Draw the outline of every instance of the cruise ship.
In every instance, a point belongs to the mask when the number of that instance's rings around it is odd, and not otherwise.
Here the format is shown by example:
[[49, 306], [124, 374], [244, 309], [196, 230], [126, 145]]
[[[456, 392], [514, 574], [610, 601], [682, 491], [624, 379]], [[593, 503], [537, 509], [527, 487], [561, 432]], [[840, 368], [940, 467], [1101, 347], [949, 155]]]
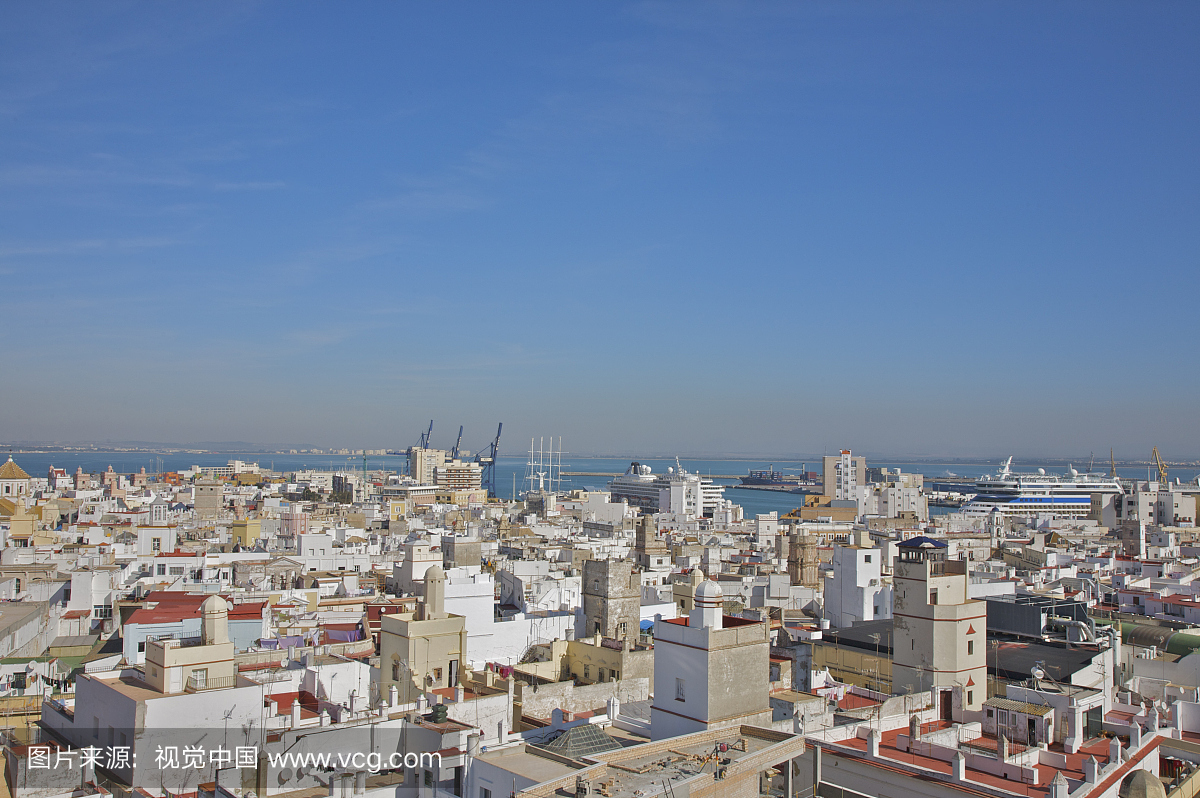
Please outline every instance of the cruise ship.
[[1011, 470], [1012, 456], [1001, 464], [998, 474], [981, 476], [976, 483], [977, 494], [963, 506], [962, 512], [971, 515], [988, 515], [995, 509], [1006, 516], [1025, 516], [1048, 515], [1054, 518], [1073, 519], [1086, 518], [1092, 511], [1092, 496], [1099, 494], [1119, 494], [1124, 492], [1117, 479], [1089, 473], [1081, 474], [1071, 466], [1064, 475], [1049, 475], [1040, 467], [1036, 473], [1016, 473]]
[[608, 486], [612, 501], [625, 500], [631, 505], [653, 512], [662, 511], [663, 491], [673, 491], [674, 501], [681, 505], [680, 511], [696, 516], [711, 516], [713, 512], [723, 501], [724, 486], [714, 484], [710, 478], [687, 472], [680, 465], [677, 457], [675, 468], [668, 467], [666, 474], [653, 474], [650, 466], [634, 461], [624, 474], [613, 479]]

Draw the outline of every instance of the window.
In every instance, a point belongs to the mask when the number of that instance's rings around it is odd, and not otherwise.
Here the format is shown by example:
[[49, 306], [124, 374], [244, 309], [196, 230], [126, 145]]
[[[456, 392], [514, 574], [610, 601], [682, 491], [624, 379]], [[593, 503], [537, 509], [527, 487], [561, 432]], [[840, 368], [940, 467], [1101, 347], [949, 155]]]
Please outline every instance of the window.
[[870, 555], [865, 555], [864, 558], [864, 562], [868, 564], [872, 563], [872, 556]]
[[994, 717], [994, 713], [993, 709], [989, 708], [987, 710], [987, 716], [988, 718], [992, 718]]
[[166, 564], [161, 563], [157, 565], [157, 576], [165, 576], [166, 574], [167, 568]]
[[584, 679], [590, 679], [591, 677], [590, 665], [584, 664]]
[[676, 678], [676, 701], [686, 701], [685, 692], [685, 680], [681, 678]]
[[432, 788], [433, 786], [433, 775], [431, 771], [425, 769], [424, 774], [424, 786]]
[[929, 602], [930, 605], [938, 605], [938, 593], [937, 589], [933, 589], [930, 591]]
[[170, 575], [175, 576], [182, 576], [184, 573], [184, 568], [181, 566], [177, 567], [170, 567]]
[[442, 668], [433, 668], [433, 676], [435, 683], [440, 683], [442, 679]]
[[480, 788], [480, 798], [492, 798], [492, 794], [490, 789], [484, 788]]
[[398, 659], [395, 659], [392, 664], [392, 681], [400, 681], [400, 663]]
[[973, 691], [968, 690], [970, 691], [967, 691], [967, 704], [969, 705], [973, 704]]
[[974, 651], [974, 640], [967, 640], [967, 652], [968, 656], [973, 655]]

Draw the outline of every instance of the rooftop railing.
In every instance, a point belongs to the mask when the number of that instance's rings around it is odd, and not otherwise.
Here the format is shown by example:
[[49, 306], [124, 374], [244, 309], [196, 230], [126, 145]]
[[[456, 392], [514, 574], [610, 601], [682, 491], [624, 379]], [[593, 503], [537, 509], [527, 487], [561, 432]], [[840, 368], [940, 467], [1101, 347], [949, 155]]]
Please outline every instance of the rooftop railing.
[[192, 676], [188, 678], [185, 688], [185, 692], [193, 693], [198, 691], [218, 689], [227, 689], [236, 686], [237, 676], [223, 677], [202, 677]]

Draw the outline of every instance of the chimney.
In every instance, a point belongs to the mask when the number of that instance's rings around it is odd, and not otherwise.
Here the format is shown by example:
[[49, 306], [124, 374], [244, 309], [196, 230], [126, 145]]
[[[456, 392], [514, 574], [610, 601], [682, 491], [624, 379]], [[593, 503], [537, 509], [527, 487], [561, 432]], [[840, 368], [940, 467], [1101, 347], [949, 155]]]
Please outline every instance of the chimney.
[[1056, 775], [1050, 784], [1050, 791], [1049, 798], [1068, 798], [1069, 792], [1069, 786], [1065, 777], [1061, 771], [1056, 771]]
[[1142, 741], [1142, 729], [1139, 723], [1135, 721], [1130, 724], [1130, 740], [1129, 751], [1131, 752], [1140, 748]]
[[1119, 764], [1122, 760], [1121, 751], [1122, 753], [1122, 747], [1119, 738], [1114, 737], [1110, 740], [1109, 747], [1109, 762], [1112, 763]]
[[879, 758], [880, 735], [878, 730], [872, 728], [869, 732], [867, 740], [867, 753], [870, 758]]
[[301, 706], [298, 698], [294, 699], [290, 709], [290, 715], [291, 727], [294, 728], [298, 727], [301, 717]]
[[916, 714], [910, 715], [909, 726], [909, 735], [910, 747], [921, 738], [921, 724], [919, 716]]
[[462, 703], [465, 699], [465, 689], [461, 684], [455, 687], [454, 699], [456, 703]]
[[319, 718], [320, 722], [320, 726], [325, 727], [331, 725], [331, 718], [327, 709], [323, 708], [321, 711]]
[[1156, 707], [1151, 707], [1148, 714], [1148, 731], [1153, 732], [1157, 732], [1159, 729], [1159, 715]]
[[952, 763], [952, 769], [953, 777], [955, 781], [961, 782], [966, 780], [966, 758], [960, 750], [955, 756]]
[[1002, 762], [1006, 762], [1010, 755], [1010, 745], [1007, 735], [1001, 735], [999, 742], [999, 752], [998, 750], [999, 757]]
[[398, 705], [398, 688], [396, 684], [391, 684], [389, 691], [388, 703], [393, 707]]
[[1097, 780], [1099, 769], [1097, 761], [1093, 756], [1088, 756], [1083, 762], [1083, 766], [1084, 780], [1088, 783], [1095, 783]]

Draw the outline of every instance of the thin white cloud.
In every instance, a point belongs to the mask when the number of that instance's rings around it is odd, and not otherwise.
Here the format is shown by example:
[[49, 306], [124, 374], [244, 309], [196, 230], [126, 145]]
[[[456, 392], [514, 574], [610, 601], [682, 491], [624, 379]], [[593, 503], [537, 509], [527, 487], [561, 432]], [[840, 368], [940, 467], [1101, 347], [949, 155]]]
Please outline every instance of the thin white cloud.
[[180, 239], [168, 237], [147, 237], [143, 238], [111, 239], [99, 238], [57, 242], [48, 242], [25, 244], [8, 244], [0, 243], [0, 258], [70, 255], [90, 251], [127, 251], [172, 246], [180, 243]]
[[274, 181], [252, 181], [230, 182], [218, 182], [214, 184], [213, 189], [217, 191], [258, 191], [275, 190], [284, 188], [288, 185], [283, 181], [276, 180]]

